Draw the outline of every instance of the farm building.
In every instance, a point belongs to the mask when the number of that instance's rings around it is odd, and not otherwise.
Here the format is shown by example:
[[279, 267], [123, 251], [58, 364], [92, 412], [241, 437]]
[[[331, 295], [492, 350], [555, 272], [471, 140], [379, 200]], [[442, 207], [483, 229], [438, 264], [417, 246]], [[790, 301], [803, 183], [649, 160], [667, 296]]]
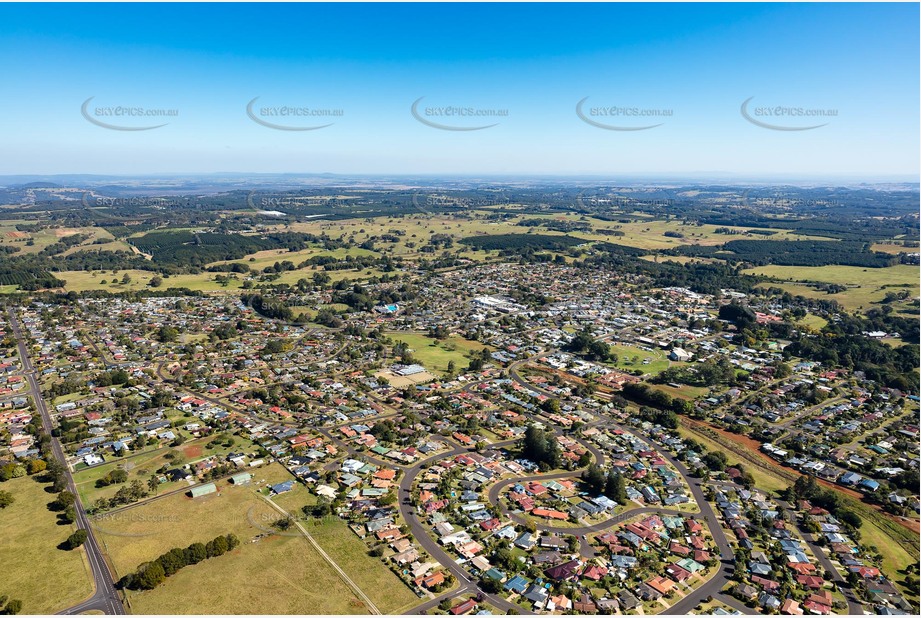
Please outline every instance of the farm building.
[[191, 488], [190, 493], [192, 498], [197, 498], [209, 494], [216, 493], [217, 489], [216, 485], [213, 483], [208, 483], [206, 484], [198, 485]]

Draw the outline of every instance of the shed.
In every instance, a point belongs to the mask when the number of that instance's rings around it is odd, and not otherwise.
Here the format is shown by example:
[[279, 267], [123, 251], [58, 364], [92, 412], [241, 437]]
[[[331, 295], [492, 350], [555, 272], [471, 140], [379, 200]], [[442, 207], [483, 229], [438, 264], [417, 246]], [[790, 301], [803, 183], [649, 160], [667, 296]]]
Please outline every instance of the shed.
[[192, 498], [197, 498], [209, 494], [216, 493], [217, 489], [216, 485], [213, 483], [208, 483], [195, 486], [191, 488], [190, 493]]

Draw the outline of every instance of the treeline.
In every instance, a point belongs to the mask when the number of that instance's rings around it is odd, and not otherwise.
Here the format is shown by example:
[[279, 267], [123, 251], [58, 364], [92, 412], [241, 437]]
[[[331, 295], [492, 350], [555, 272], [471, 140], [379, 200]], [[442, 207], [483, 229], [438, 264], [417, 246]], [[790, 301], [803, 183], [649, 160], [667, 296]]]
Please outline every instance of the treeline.
[[163, 266], [194, 267], [203, 268], [210, 263], [223, 260], [234, 260], [259, 251], [275, 249], [301, 250], [307, 247], [309, 242], [317, 240], [315, 236], [288, 232], [274, 233], [261, 236], [213, 232], [196, 233], [184, 230], [168, 230], [151, 232], [129, 241], [142, 252], [151, 254], [156, 263]]
[[575, 231], [588, 232], [592, 232], [592, 227], [590, 223], [581, 221], [575, 221], [551, 219], [531, 218], [533, 219], [524, 219], [517, 224], [526, 227], [543, 227], [552, 230], [566, 233]]
[[793, 241], [771, 240], [732, 240], [722, 245], [714, 246], [682, 246], [670, 251], [679, 255], [706, 257], [728, 261], [737, 261], [760, 265], [822, 266], [829, 265], [846, 265], [862, 267], [880, 268], [897, 264], [899, 260], [898, 256], [868, 250], [868, 243], [858, 241], [817, 241], [799, 240]]
[[163, 554], [153, 561], [142, 564], [136, 571], [121, 578], [117, 584], [119, 588], [135, 590], [150, 590], [155, 588], [171, 576], [186, 566], [197, 564], [207, 559], [218, 557], [240, 545], [240, 540], [235, 534], [229, 534], [217, 537], [205, 544], [198, 542], [192, 544], [185, 548], [174, 548]]
[[703, 215], [696, 219], [701, 223], [723, 226], [768, 228], [792, 231], [799, 234], [865, 242], [883, 240], [905, 235], [909, 238], [918, 238], [917, 220], [913, 222], [909, 219], [877, 219], [866, 217], [857, 217], [841, 213], [833, 220], [825, 218], [793, 219], [782, 219], [752, 214], [736, 214], [730, 215], [721, 213]]
[[513, 234], [489, 235], [462, 238], [458, 242], [470, 246], [475, 249], [488, 251], [493, 250], [515, 253], [521, 250], [554, 250], [561, 251], [566, 250], [574, 246], [587, 243], [585, 239], [565, 235], [561, 236], [540, 234]]

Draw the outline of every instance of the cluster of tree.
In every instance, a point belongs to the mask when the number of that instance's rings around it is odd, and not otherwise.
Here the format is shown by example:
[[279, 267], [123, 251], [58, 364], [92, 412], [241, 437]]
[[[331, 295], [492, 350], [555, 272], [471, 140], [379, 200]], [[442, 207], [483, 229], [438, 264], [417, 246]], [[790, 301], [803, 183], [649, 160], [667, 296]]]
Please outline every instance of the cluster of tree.
[[[669, 411], [679, 414], [690, 415], [694, 410], [693, 403], [678, 397], [673, 398], [665, 392], [655, 389], [644, 383], [625, 383], [621, 393], [624, 398], [656, 408], [660, 411]], [[670, 422], [666, 417], [666, 422]]]
[[473, 372], [481, 371], [487, 362], [488, 363], [492, 358], [489, 349], [484, 347], [477, 352], [473, 352], [467, 370]]
[[555, 469], [560, 467], [562, 462], [559, 446], [552, 431], [541, 429], [533, 425], [529, 425], [525, 432], [522, 445], [522, 456], [535, 463], [543, 470]]
[[130, 375], [123, 369], [119, 368], [108, 372], [104, 372], [96, 376], [94, 383], [98, 386], [123, 385], [128, 383], [130, 379]]
[[218, 557], [240, 545], [240, 540], [233, 533], [216, 537], [207, 543], [194, 543], [185, 548], [174, 548], [163, 554], [153, 561], [142, 564], [135, 572], [124, 576], [118, 583], [118, 587], [136, 590], [151, 590], [161, 584], [166, 578], [171, 576], [186, 566], [197, 564], [207, 559]]
[[730, 384], [736, 382], [736, 370], [724, 357], [716, 361], [708, 361], [686, 366], [669, 367], [654, 378], [655, 383], [674, 383], [698, 386], [712, 386], [720, 384]]
[[820, 362], [829, 366], [837, 366], [863, 372], [867, 378], [889, 387], [896, 388], [911, 393], [918, 393], [917, 369], [919, 365], [919, 346], [914, 344], [905, 345], [895, 348], [864, 336], [835, 331], [831, 329], [822, 337], [800, 336], [784, 349], [785, 357], [798, 357]]
[[831, 489], [823, 489], [812, 475], [803, 475], [798, 478], [793, 485], [789, 486], [783, 493], [785, 499], [790, 501], [807, 500], [813, 504], [829, 511], [832, 515], [855, 531], [861, 527], [862, 521], [858, 514], [846, 508], [839, 493]]
[[158, 230], [130, 240], [141, 252], [153, 255], [153, 261], [159, 265], [183, 268], [203, 268], [209, 263], [226, 260], [235, 260], [259, 251], [274, 249], [285, 249], [296, 251], [306, 248], [313, 236], [289, 232], [283, 232], [261, 235], [247, 235], [235, 233], [205, 232], [196, 233], [186, 230]]
[[371, 311], [374, 307], [379, 305], [396, 304], [412, 300], [417, 296], [416, 290], [412, 286], [405, 284], [387, 288], [383, 287], [373, 290], [356, 283], [349, 288], [349, 281], [342, 280], [333, 287], [336, 291], [333, 297], [334, 302], [346, 304], [355, 311]]
[[43, 248], [38, 254], [41, 256], [52, 256], [61, 254], [69, 249], [78, 245], [92, 237], [92, 234], [81, 233], [77, 233], [66, 236], [60, 238], [55, 242]]
[[268, 318], [291, 322], [302, 323], [307, 321], [307, 317], [302, 314], [294, 315], [292, 309], [282, 301], [278, 300], [271, 300], [264, 297], [260, 294], [245, 293], [241, 295], [241, 302], [251, 307], [258, 313]]
[[94, 510], [102, 510], [114, 508], [123, 505], [134, 503], [149, 495], [148, 489], [138, 480], [133, 480], [129, 485], [119, 488], [111, 498], [99, 498], [94, 504]]
[[587, 491], [595, 495], [604, 495], [610, 499], [616, 501], [620, 504], [626, 504], [628, 500], [626, 492], [626, 484], [623, 476], [612, 469], [605, 474], [601, 467], [596, 464], [590, 464], [582, 474], [582, 480], [586, 487]]
[[[698, 218], [700, 222], [708, 224], [741, 227], [757, 227], [792, 231], [799, 234], [866, 242], [884, 240], [904, 235], [908, 238], [918, 239], [917, 221], [912, 222], [910, 218], [878, 218], [867, 216], [867, 202], [863, 202], [858, 208], [851, 212], [836, 205], [834, 218], [826, 216], [806, 218], [784, 217], [780, 218], [753, 212], [740, 214], [737, 210], [729, 214], [708, 214]], [[914, 200], [915, 217], [917, 217], [917, 196]], [[891, 201], [887, 206], [894, 206]], [[912, 208], [909, 202], [906, 207]], [[875, 198], [874, 202], [881, 201]]]
[[97, 488], [105, 487], [110, 485], [124, 483], [128, 480], [128, 474], [124, 469], [116, 468], [97, 480], [95, 484]]
[[591, 332], [591, 330], [586, 324], [563, 348], [563, 350], [583, 356], [589, 360], [596, 361], [603, 361], [610, 360], [616, 363], [617, 357], [610, 350], [610, 346], [603, 341], [594, 337]]
[[0, 466], [0, 483], [10, 479], [23, 477], [27, 475], [32, 475], [46, 471], [47, 466], [45, 459], [34, 458], [20, 462], [9, 462]]

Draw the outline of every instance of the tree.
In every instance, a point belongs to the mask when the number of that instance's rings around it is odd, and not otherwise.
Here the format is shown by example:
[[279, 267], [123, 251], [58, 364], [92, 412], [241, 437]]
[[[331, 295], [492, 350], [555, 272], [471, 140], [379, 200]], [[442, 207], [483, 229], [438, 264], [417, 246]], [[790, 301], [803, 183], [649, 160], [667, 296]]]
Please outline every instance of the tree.
[[15, 502], [15, 498], [10, 492], [6, 491], [0, 490], [0, 509], [6, 508], [11, 505]]
[[156, 337], [159, 341], [165, 343], [174, 342], [178, 339], [179, 331], [174, 327], [164, 325], [158, 329]]
[[157, 558], [162, 567], [166, 577], [168, 577], [174, 574], [187, 565], [185, 551], [178, 548], [174, 548]]
[[28, 474], [32, 475], [38, 473], [45, 471], [47, 469], [47, 465], [45, 461], [41, 459], [32, 459], [27, 463]]
[[135, 581], [136, 586], [142, 589], [149, 590], [153, 589], [163, 582], [166, 576], [163, 567], [158, 560], [145, 564], [140, 568]]
[[49, 504], [49, 508], [53, 511], [64, 511], [69, 506], [75, 504], [75, 497], [68, 491], [61, 491], [56, 498], [56, 499]]
[[11, 615], [19, 614], [22, 610], [23, 604], [21, 600], [17, 599], [9, 599], [8, 601], [6, 596], [0, 596], [0, 614]]
[[149, 286], [153, 288], [157, 288], [161, 286], [164, 280], [158, 275], [156, 275], [151, 278], [149, 282]]
[[69, 536], [65, 542], [65, 547], [69, 550], [75, 549], [83, 545], [87, 539], [87, 532], [81, 529], [76, 531]]
[[586, 468], [582, 475], [582, 479], [586, 486], [587, 491], [592, 494], [598, 495], [604, 492], [606, 480], [605, 475], [601, 467], [593, 463]]
[[209, 542], [206, 546], [207, 553], [209, 558], [223, 555], [227, 551], [229, 547], [227, 539], [223, 536], [219, 536]]
[[605, 484], [604, 493], [606, 497], [617, 502], [622, 505], [628, 502], [626, 490], [626, 484], [622, 475], [612, 469], [608, 472]]
[[198, 564], [200, 562], [208, 558], [206, 547], [202, 542], [197, 542], [190, 545], [185, 551], [185, 562], [190, 565]]

